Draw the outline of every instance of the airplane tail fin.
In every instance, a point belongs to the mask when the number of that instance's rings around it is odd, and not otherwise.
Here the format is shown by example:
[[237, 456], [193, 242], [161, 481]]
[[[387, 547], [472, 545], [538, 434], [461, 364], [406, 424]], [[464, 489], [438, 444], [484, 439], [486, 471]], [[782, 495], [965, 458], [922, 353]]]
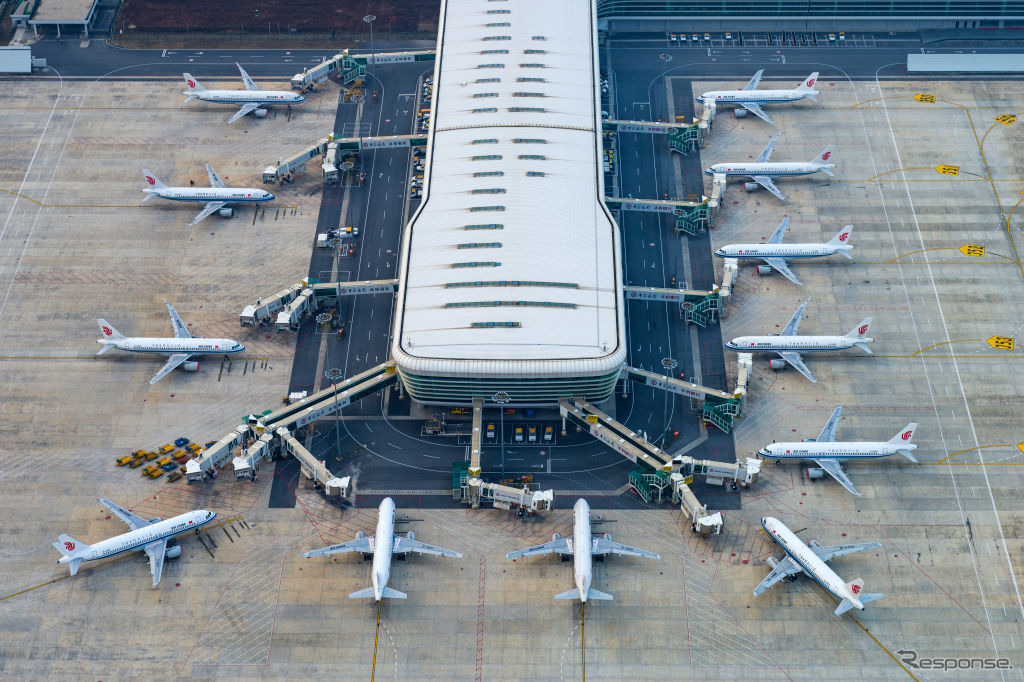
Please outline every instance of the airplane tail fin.
[[818, 167], [820, 171], [831, 177], [834, 177], [834, 173], [832, 173], [830, 169], [834, 167], [833, 157], [835, 148], [834, 145], [830, 145], [825, 148], [822, 151], [811, 163]]
[[916, 431], [917, 423], [910, 423], [903, 429], [889, 440], [887, 443], [898, 446], [896, 451], [911, 462], [916, 463], [918, 462], [915, 457], [911, 454], [910, 450], [917, 447], [910, 443]]
[[125, 338], [123, 334], [122, 334], [108, 322], [103, 318], [97, 320], [100, 329], [105, 341], [110, 341], [121, 340]]
[[190, 73], [182, 73], [185, 80], [187, 89], [187, 93], [193, 100], [199, 93], [203, 93], [207, 91]]
[[143, 174], [148, 186], [146, 189], [152, 189], [156, 190], [167, 189], [167, 186], [161, 181], [149, 170], [143, 169]]
[[819, 72], [813, 72], [798, 85], [796, 89], [804, 93], [812, 91], [814, 86], [818, 79]]
[[84, 550], [88, 549], [90, 545], [79, 542], [69, 535], [63, 533], [53, 545], [62, 555], [61, 561], [69, 565], [71, 576], [76, 575], [83, 559], [78, 555]]
[[554, 599], [559, 600], [572, 600], [579, 599], [580, 596], [578, 588], [574, 588], [574, 589], [555, 595]]
[[[845, 225], [841, 231], [839, 232], [827, 242], [827, 245], [832, 246], [851, 246], [848, 241], [852, 235], [853, 225]], [[851, 258], [845, 251], [841, 252]]]
[[613, 600], [614, 598], [612, 595], [590, 588], [588, 592], [588, 599], [599, 600]]
[[872, 317], [868, 317], [863, 320], [855, 327], [846, 334], [847, 337], [861, 339], [865, 338], [869, 331], [872, 321]]

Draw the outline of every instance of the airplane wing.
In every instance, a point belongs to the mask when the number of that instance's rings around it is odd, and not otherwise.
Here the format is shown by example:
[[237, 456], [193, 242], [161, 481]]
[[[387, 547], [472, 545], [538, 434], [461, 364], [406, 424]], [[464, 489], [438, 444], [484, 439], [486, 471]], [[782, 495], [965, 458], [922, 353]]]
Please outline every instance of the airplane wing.
[[183, 353], [179, 354], [175, 354], [170, 356], [167, 362], [155, 376], [149, 381], [150, 385], [154, 384], [161, 379], [167, 374], [176, 368], [184, 362], [190, 357], [190, 354]]
[[393, 553], [399, 553], [414, 552], [455, 558], [459, 558], [463, 555], [457, 552], [438, 547], [425, 543], [410, 539], [406, 537], [395, 536], [394, 541]]
[[778, 353], [782, 359], [789, 363], [794, 368], [806, 377], [806, 378], [813, 383], [817, 383], [816, 379], [804, 363], [800, 354], [793, 351], [785, 351]]
[[305, 558], [351, 552], [361, 552], [365, 554], [369, 554], [373, 552], [374, 546], [374, 536], [370, 536], [343, 543], [330, 546], [304, 553]]
[[224, 207], [227, 202], [221, 201], [214, 201], [206, 204], [204, 208], [189, 224], [190, 227], [195, 225], [213, 213]]
[[209, 184], [211, 188], [224, 188], [225, 186], [223, 182], [211, 164], [207, 163], [205, 165], [208, 176]]
[[780, 560], [776, 566], [754, 590], [753, 593], [755, 597], [785, 578], [803, 572], [803, 570], [792, 558], [787, 555], [784, 559]]
[[789, 336], [796, 335], [800, 326], [804, 312], [809, 301], [809, 298], [804, 301], [791, 318], [784, 329], [781, 334], [783, 336]]
[[881, 543], [874, 542], [870, 543], [851, 544], [832, 546], [811, 545], [810, 547], [818, 556], [822, 561], [827, 562], [834, 558], [853, 553], [881, 548], [883, 546]]
[[129, 526], [133, 531], [150, 525], [149, 521], [106, 499], [99, 499], [100, 502]]
[[240, 64], [236, 62], [236, 65], [240, 72], [246, 89], [250, 91], [254, 91], [259, 89], [251, 78], [247, 73], [241, 66]]
[[779, 135], [774, 136], [768, 144], [762, 151], [757, 158], [755, 162], [762, 163], [767, 162], [770, 158]]
[[153, 587], [157, 587], [161, 579], [163, 566], [166, 550], [167, 540], [164, 539], [145, 546], [144, 550], [150, 561], [151, 574], [153, 579]]
[[788, 215], [780, 223], [779, 225], [767, 241], [768, 244], [780, 243], [784, 237], [791, 219]]
[[610, 553], [647, 558], [660, 558], [658, 554], [624, 545], [601, 537], [594, 537], [593, 544], [592, 555], [601, 555]]
[[836, 480], [855, 496], [860, 496], [860, 494], [854, 487], [852, 483], [842, 468], [840, 463], [835, 460], [814, 460], [818, 465], [822, 469]]
[[841, 416], [842, 406], [838, 406], [833, 412], [831, 416], [819, 435], [816, 439], [816, 442], [830, 442], [834, 441], [838, 422]]
[[757, 103], [749, 102], [741, 102], [740, 104], [746, 109], [769, 124], [774, 126], [774, 123], [766, 113], [761, 108]]
[[789, 268], [787, 263], [784, 259], [772, 257], [774, 258], [764, 258], [764, 261], [770, 266], [798, 286], [802, 286], [802, 284], [796, 277]]
[[260, 103], [246, 103], [240, 107], [239, 111], [234, 114], [228, 121], [229, 124], [234, 122], [254, 111], [261, 106]]
[[759, 82], [765, 70], [762, 69], [755, 73], [748, 83], [744, 86], [743, 90], [756, 90], [759, 84]]
[[172, 326], [174, 330], [175, 338], [192, 338], [192, 336], [172, 305], [165, 300], [164, 300], [171, 318]]
[[786, 198], [768, 176], [751, 176], [752, 179], [764, 188], [781, 200], [786, 200]]
[[524, 549], [511, 552], [506, 555], [506, 558], [516, 558], [543, 554], [556, 553], [564, 555], [568, 555], [572, 554], [572, 538], [561, 538], [551, 542]]

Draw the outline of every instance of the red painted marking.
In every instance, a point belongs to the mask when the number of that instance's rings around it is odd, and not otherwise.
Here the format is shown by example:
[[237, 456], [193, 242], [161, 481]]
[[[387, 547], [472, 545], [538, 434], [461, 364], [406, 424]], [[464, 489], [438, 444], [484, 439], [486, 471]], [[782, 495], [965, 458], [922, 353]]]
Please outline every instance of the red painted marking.
[[826, 161], [829, 159], [831, 155], [831, 151], [828, 151], [823, 154], [822, 153], [821, 159]]
[[67, 551], [73, 551], [76, 547], [75, 543], [69, 541], [65, 541], [64, 546]]
[[862, 588], [858, 584], [853, 584], [851, 590], [855, 596], [856, 595], [860, 594]]
[[913, 430], [908, 430], [901, 435], [901, 439], [905, 441], [909, 440], [913, 434]]
[[155, 185], [156, 180], [152, 176], [146, 175], [145, 178], [149, 185]]
[[106, 326], [102, 326], [101, 328], [105, 336], [112, 336], [112, 331], [110, 327]]
[[191, 79], [187, 79], [187, 83], [189, 88], [191, 89], [196, 87], [196, 85], [195, 81]]
[[839, 240], [840, 242], [844, 242], [848, 239], [849, 233], [845, 232], [840, 235]]
[[806, 82], [806, 86], [809, 87], [813, 87], [814, 83], [815, 83], [815, 79], [811, 78]]
[[868, 325], [865, 324], [858, 327], [858, 335], [862, 335], [866, 333], [868, 329]]

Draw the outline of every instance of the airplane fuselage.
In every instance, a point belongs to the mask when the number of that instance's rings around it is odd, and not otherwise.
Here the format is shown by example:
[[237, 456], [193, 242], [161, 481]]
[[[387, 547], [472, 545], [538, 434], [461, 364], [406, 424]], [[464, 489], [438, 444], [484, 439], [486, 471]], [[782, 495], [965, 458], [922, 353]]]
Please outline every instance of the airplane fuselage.
[[916, 450], [916, 445], [911, 443], [899, 445], [885, 442], [829, 442], [825, 443], [807, 442], [781, 442], [770, 444], [758, 451], [758, 455], [767, 458], [781, 460], [822, 460], [829, 459], [839, 461], [879, 458], [897, 454], [899, 450]]
[[749, 336], [737, 337], [723, 345], [730, 350], [756, 353], [767, 352], [779, 352], [794, 351], [798, 352], [827, 351], [843, 350], [854, 347], [857, 343], [869, 343], [874, 340], [870, 338], [840, 336]]
[[724, 258], [748, 258], [757, 259], [772, 258], [793, 259], [821, 257], [852, 250], [852, 246], [846, 245], [831, 245], [823, 243], [815, 244], [808, 243], [806, 244], [733, 244], [724, 246], [715, 251], [713, 255]]
[[210, 354], [230, 354], [245, 351], [245, 346], [231, 339], [186, 338], [128, 337], [116, 340], [111, 338], [98, 340], [100, 344], [111, 346], [124, 351], [147, 353], [155, 353], [165, 355], [187, 354], [191, 355]]
[[395, 503], [391, 498], [385, 498], [378, 507], [378, 519], [373, 549], [372, 582], [375, 600], [380, 602], [389, 578], [394, 545]]
[[222, 201], [228, 203], [256, 203], [274, 200], [274, 195], [262, 189], [250, 188], [202, 188], [180, 187], [169, 187], [164, 189], [154, 189], [148, 188], [143, 191], [149, 194], [155, 194], [160, 197], [169, 200], [207, 203], [217, 201]]
[[833, 169], [836, 164], [812, 164], [804, 162], [765, 162], [761, 163], [754, 162], [750, 163], [717, 163], [704, 170], [706, 175], [722, 174], [729, 176], [753, 177], [757, 176], [766, 177], [779, 177], [798, 176], [812, 174], [820, 171], [824, 168]]
[[808, 92], [789, 89], [778, 89], [776, 90], [742, 90], [712, 91], [706, 92], [696, 98], [697, 101], [704, 103], [712, 102], [718, 103], [743, 103], [792, 102], [807, 98], [810, 95], [818, 95], [817, 91]]
[[[216, 518], [216, 513], [205, 510], [195, 510], [169, 519], [156, 522], [147, 527], [133, 530], [101, 542], [91, 545], [88, 551], [77, 555], [71, 554], [61, 557], [57, 563], [69, 563], [75, 559], [90, 561], [112, 557], [123, 553], [141, 550], [151, 543], [169, 539], [184, 532], [197, 529]], [[69, 552], [73, 552], [75, 547], [67, 547]]]
[[815, 552], [779, 520], [772, 517], [763, 517], [761, 521], [765, 531], [806, 574], [817, 582], [827, 591], [841, 601], [845, 599], [849, 600], [855, 608], [863, 610], [864, 606], [858, 598], [841, 578], [823, 561], [819, 558]]
[[578, 588], [581, 602], [586, 602], [589, 590], [592, 584], [592, 549], [593, 545], [589, 504], [583, 499], [579, 499], [573, 509], [574, 520], [573, 537], [574, 582]]
[[276, 103], [295, 104], [304, 102], [305, 98], [301, 95], [286, 91], [244, 90], [207, 90], [201, 94], [197, 92], [185, 92], [184, 94], [196, 97], [204, 101], [219, 103], [245, 104], [249, 103], [272, 104]]

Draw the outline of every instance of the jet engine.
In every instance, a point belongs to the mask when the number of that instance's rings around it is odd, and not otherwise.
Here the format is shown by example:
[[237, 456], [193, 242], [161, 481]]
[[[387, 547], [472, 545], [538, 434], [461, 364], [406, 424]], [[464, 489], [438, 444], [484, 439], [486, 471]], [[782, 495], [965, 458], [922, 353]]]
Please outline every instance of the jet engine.
[[760, 187], [759, 183], [753, 182], [744, 182], [744, 188], [746, 192], [751, 193], [757, 191]]
[[168, 546], [165, 551], [165, 558], [172, 559], [179, 558], [182, 553], [182, 549], [180, 545], [175, 545], [173, 546]]
[[355, 535], [355, 539], [357, 540], [362, 539], [365, 537], [365, 533], [362, 531], [358, 531]]
[[774, 370], [781, 370], [785, 368], [786, 364], [785, 360], [779, 359], [771, 359], [769, 362], [770, 368]]
[[779, 564], [779, 559], [774, 557], [770, 556], [766, 560], [766, 562], [773, 571]]
[[746, 117], [749, 113], [747, 109], [739, 107], [734, 110], [734, 114], [737, 119], [741, 119]]
[[757, 265], [756, 268], [757, 274], [761, 276], [765, 276], [771, 274], [772, 270], [771, 266], [765, 265]]
[[820, 479], [824, 478], [825, 474], [824, 470], [820, 468], [807, 468], [806, 473], [808, 479], [813, 480]]
[[193, 372], [197, 371], [199, 365], [198, 361], [187, 361], [182, 363], [181, 367], [184, 371]]
[[561, 535], [560, 533], [554, 533], [552, 536], [552, 542], [560, 540], [562, 536]]
[[253, 111], [254, 117], [259, 118], [266, 118], [269, 112], [265, 109], [257, 109]]
[[219, 215], [224, 218], [229, 218], [233, 217], [234, 213], [234, 208], [222, 208], [217, 211]]
[[415, 532], [410, 530], [407, 534], [409, 540], [411, 541], [415, 541]]
[[610, 542], [611, 540], [612, 542], [612, 534], [610, 533], [604, 533], [604, 539]]

